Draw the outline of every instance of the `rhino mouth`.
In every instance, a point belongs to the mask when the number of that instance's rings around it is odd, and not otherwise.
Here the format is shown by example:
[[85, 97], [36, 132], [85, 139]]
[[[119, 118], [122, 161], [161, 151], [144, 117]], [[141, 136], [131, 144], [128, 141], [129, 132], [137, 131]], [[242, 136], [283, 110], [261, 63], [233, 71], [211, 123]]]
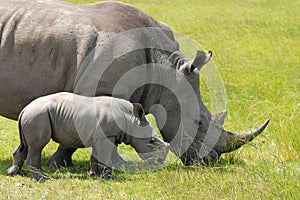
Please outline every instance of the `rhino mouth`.
[[213, 145], [203, 143], [199, 141], [194, 141], [190, 147], [187, 150], [180, 158], [184, 164], [188, 166], [191, 165], [208, 165], [216, 162], [221, 155], [221, 154], [231, 152], [250, 142], [264, 131], [268, 125], [270, 120], [266, 120], [260, 127], [255, 130], [251, 131], [247, 133], [237, 134], [239, 133], [234, 133], [222, 129], [220, 137], [217, 143]]
[[169, 151], [169, 144], [165, 142], [161, 143], [155, 142], [150, 143], [152, 150], [147, 152], [139, 152], [138, 155], [145, 161], [149, 164], [151, 165], [154, 164], [163, 164], [166, 159], [167, 155]]

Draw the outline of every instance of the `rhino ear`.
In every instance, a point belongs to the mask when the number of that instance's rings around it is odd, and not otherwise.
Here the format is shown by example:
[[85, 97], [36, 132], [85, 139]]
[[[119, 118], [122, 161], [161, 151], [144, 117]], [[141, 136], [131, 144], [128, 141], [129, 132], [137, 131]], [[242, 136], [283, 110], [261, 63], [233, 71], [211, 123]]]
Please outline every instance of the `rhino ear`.
[[133, 110], [134, 116], [140, 120], [145, 118], [145, 113], [141, 104], [139, 103], [133, 103]]
[[204, 51], [200, 50], [199, 51], [198, 50], [195, 58], [192, 64], [191, 65], [191, 70], [190, 68], [191, 73], [194, 69], [198, 68], [196, 69], [200, 70], [202, 66], [206, 64], [211, 59], [212, 55], [212, 51], [208, 51], [207, 55]]

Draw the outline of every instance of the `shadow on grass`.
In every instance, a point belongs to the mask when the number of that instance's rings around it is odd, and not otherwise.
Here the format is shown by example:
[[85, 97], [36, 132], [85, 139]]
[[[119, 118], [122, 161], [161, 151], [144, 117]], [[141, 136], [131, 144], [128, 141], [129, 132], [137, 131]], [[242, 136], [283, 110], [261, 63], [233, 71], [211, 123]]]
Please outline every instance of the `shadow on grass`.
[[[154, 170], [149, 166], [141, 161], [137, 161], [132, 167], [136, 169], [132, 170], [129, 169], [122, 171], [113, 170], [114, 178], [111, 180], [117, 182], [130, 181], [133, 177], [130, 175], [137, 174], [149, 173], [154, 172], [163, 169], [170, 171], [176, 171], [180, 170], [187, 171], [196, 171], [200, 169], [203, 170], [210, 170], [226, 172], [231, 172], [235, 167], [235, 170], [237, 166], [241, 167], [245, 167], [246, 163], [244, 161], [229, 154], [225, 156], [220, 158], [217, 162], [204, 166], [199, 165], [197, 166], [184, 166], [180, 161], [169, 164], [164, 165], [160, 168]], [[63, 168], [59, 168], [47, 167], [45, 164], [50, 157], [42, 157], [42, 169], [45, 174], [52, 180], [69, 179], [87, 180], [104, 181], [101, 177], [93, 176], [89, 176], [90, 164], [90, 160], [74, 160], [74, 167]], [[8, 176], [7, 169], [11, 166], [13, 162], [12, 158], [5, 159], [0, 159], [0, 175]], [[31, 174], [26, 164], [23, 165], [22, 170], [24, 177], [30, 178]], [[229, 167], [231, 166], [236, 166], [233, 168]]]
[[217, 162], [206, 164], [208, 165], [197, 165], [185, 166], [180, 162], [172, 164], [167, 166], [168, 170], [175, 170], [173, 171], [179, 170], [190, 171], [205, 170], [210, 170], [226, 172], [230, 172], [238, 167], [246, 167], [246, 162], [241, 159], [237, 158], [232, 155], [227, 155], [223, 156], [216, 161]]

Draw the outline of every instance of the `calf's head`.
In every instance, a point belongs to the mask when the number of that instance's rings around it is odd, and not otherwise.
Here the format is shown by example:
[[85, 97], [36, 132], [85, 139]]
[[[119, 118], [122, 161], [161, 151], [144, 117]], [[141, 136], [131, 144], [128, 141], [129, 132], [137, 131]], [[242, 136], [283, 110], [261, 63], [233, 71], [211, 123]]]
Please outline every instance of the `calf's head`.
[[133, 103], [133, 112], [130, 125], [128, 125], [127, 135], [125, 143], [130, 144], [137, 152], [140, 157], [144, 160], [150, 164], [161, 164], [165, 161], [169, 148], [169, 144], [160, 139], [154, 129], [145, 117], [145, 113], [140, 103]]

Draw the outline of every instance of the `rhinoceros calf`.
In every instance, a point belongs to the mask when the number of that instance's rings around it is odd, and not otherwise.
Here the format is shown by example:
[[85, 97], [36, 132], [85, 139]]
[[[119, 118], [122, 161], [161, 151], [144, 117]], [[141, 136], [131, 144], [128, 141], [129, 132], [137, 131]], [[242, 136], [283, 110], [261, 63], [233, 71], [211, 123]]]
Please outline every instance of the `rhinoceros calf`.
[[141, 158], [151, 163], [162, 163], [167, 155], [168, 149], [168, 144], [162, 141], [155, 132], [145, 117], [143, 109], [140, 104], [133, 104], [128, 101], [111, 97], [87, 97], [65, 92], [64, 92], [37, 98], [23, 109], [19, 117], [19, 130], [21, 143], [13, 153], [14, 160], [12, 167], [8, 169], [8, 174], [13, 175], [19, 173], [25, 159], [31, 171], [34, 179], [40, 180], [44, 177], [41, 171], [41, 151], [51, 138], [55, 141], [68, 147], [75, 148], [92, 147], [91, 166], [91, 174], [100, 174], [104, 178], [111, 178], [111, 167], [116, 166], [120, 167], [128, 164], [117, 152], [117, 145], [123, 142], [132, 146], [138, 153]]

